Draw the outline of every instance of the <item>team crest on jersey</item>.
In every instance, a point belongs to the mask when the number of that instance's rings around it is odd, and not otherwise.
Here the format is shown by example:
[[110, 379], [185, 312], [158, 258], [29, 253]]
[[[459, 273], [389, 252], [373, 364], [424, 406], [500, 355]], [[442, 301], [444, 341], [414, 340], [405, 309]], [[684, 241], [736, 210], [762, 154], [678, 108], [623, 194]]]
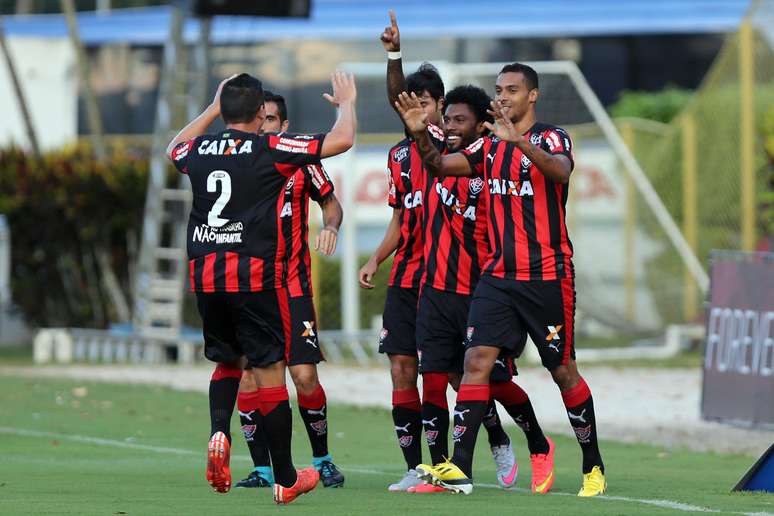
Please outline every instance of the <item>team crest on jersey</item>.
[[310, 427], [316, 432], [318, 436], [325, 435], [327, 432], [327, 418], [322, 420], [316, 421], [309, 424]]
[[541, 136], [539, 133], [535, 133], [530, 136], [530, 143], [533, 145], [539, 146], [541, 143]]
[[467, 331], [466, 336], [468, 341], [470, 341], [474, 335], [475, 327], [471, 326], [469, 326], [468, 328], [467, 326]]
[[431, 446], [434, 445], [438, 436], [439, 432], [435, 430], [430, 430], [425, 432], [426, 436], [427, 444]]
[[245, 438], [245, 439], [250, 440], [252, 439], [256, 431], [257, 427], [257, 425], [243, 425], [242, 424], [241, 429]]
[[173, 160], [178, 161], [186, 157], [190, 150], [191, 144], [190, 140], [181, 145], [175, 148], [173, 152]]
[[483, 190], [484, 186], [484, 181], [480, 177], [476, 177], [470, 180], [469, 185], [470, 190], [473, 195], [477, 195]]
[[413, 440], [413, 436], [411, 435], [407, 435], [399, 438], [399, 444], [402, 448], [406, 448], [410, 446], [412, 444]]
[[396, 149], [393, 153], [393, 161], [397, 163], [401, 162], [408, 156], [409, 152], [409, 146], [403, 146]]
[[466, 426], [459, 425], [455, 425], [452, 436], [455, 441], [458, 441], [462, 436], [466, 432], [467, 428]]
[[521, 166], [525, 168], [527, 168], [531, 167], [532, 163], [531, 161], [526, 155], [522, 154], [521, 159]]

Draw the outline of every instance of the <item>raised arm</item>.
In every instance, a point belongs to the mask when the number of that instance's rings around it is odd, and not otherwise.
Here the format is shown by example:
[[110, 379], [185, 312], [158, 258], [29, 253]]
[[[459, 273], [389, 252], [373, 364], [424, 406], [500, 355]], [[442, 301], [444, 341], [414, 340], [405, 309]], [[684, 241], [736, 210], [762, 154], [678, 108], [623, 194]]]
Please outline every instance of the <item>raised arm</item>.
[[380, 38], [383, 45], [388, 54], [387, 69], [387, 91], [388, 101], [391, 107], [395, 109], [394, 104], [397, 100], [400, 93], [406, 90], [405, 81], [405, 77], [403, 72], [399, 29], [394, 11], [389, 10], [390, 22], [390, 26], [386, 27]]
[[394, 253], [398, 246], [400, 239], [400, 209], [394, 207], [392, 217], [382, 241], [374, 253], [363, 267], [359, 270], [359, 283], [362, 288], [373, 289], [375, 285], [371, 283], [381, 263]]
[[418, 99], [414, 92], [410, 95], [403, 91], [395, 105], [396, 109], [414, 138], [426, 169], [430, 174], [437, 177], [448, 176], [472, 176], [474, 173], [466, 157], [461, 153], [446, 154], [442, 156], [433, 143], [427, 130], [427, 115], [422, 109]]
[[332, 255], [335, 251], [337, 243], [337, 236], [343, 217], [343, 210], [341, 205], [335, 194], [332, 193], [319, 203], [322, 210], [323, 226], [316, 240], [315, 249], [321, 253], [328, 256]]
[[572, 163], [567, 156], [560, 154], [552, 154], [534, 145], [517, 130], [501, 106], [492, 101], [492, 109], [488, 112], [495, 117], [495, 123], [485, 122], [485, 126], [496, 136], [502, 140], [514, 143], [535, 165], [538, 170], [545, 176], [556, 183], [568, 183], [572, 170]]
[[333, 95], [325, 94], [323, 95], [327, 100], [338, 108], [336, 121], [323, 141], [320, 158], [324, 158], [334, 156], [347, 151], [354, 145], [357, 124], [355, 106], [357, 93], [354, 78], [351, 74], [337, 71], [332, 76]]
[[166, 155], [171, 161], [172, 157], [172, 152], [177, 145], [197, 137], [206, 133], [207, 128], [220, 116], [220, 94], [225, 84], [238, 75], [235, 74], [223, 80], [219, 85], [212, 101], [203, 112], [185, 126], [173, 139], [166, 148]]

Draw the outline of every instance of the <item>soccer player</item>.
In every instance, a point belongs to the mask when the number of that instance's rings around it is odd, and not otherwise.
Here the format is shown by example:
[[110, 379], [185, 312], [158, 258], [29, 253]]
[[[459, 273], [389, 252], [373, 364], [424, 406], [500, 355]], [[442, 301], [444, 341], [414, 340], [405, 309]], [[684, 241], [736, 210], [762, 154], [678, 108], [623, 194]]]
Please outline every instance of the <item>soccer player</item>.
[[490, 396], [489, 375], [502, 349], [521, 354], [528, 333], [536, 344], [543, 364], [550, 372], [561, 393], [570, 422], [582, 451], [583, 484], [578, 496], [595, 496], [605, 492], [604, 466], [598, 446], [593, 400], [588, 386], [579, 373], [574, 358], [574, 320], [575, 298], [572, 250], [565, 221], [565, 209], [573, 161], [571, 139], [562, 128], [536, 122], [535, 105], [539, 96], [537, 73], [530, 66], [514, 63], [503, 68], [496, 80], [496, 102], [491, 105], [497, 124], [486, 124], [495, 136], [481, 138], [460, 152], [441, 155], [427, 135], [428, 120], [415, 95], [403, 92], [396, 106], [416, 140], [427, 170], [437, 176], [460, 176], [483, 175], [487, 183], [488, 229], [491, 249], [472, 302], [469, 315], [464, 372], [455, 410], [455, 449], [451, 461], [435, 467], [423, 465], [417, 466], [423, 478], [450, 490], [467, 494], [472, 492], [472, 462], [476, 436]]
[[[201, 114], [178, 133], [167, 148], [167, 154], [179, 171], [188, 175], [193, 189], [193, 202], [188, 227], [188, 250], [191, 288], [196, 293], [198, 309], [202, 318], [206, 357], [229, 371], [235, 370], [244, 354], [258, 385], [258, 425], [265, 430], [274, 476], [273, 496], [277, 504], [290, 503], [298, 496], [314, 489], [320, 477], [315, 468], [294, 469], [291, 453], [292, 418], [285, 381], [285, 350], [291, 334], [287, 289], [281, 286], [288, 266], [282, 247], [287, 244], [282, 229], [282, 209], [287, 181], [300, 167], [317, 163], [322, 158], [343, 153], [353, 145], [356, 127], [355, 109], [356, 89], [352, 77], [338, 71], [332, 77], [333, 99], [340, 107], [336, 122], [328, 134], [278, 134], [258, 135], [265, 116], [262, 83], [245, 73], [221, 82], [213, 101]], [[226, 413], [233, 410], [236, 394], [233, 383], [221, 384], [222, 378], [213, 378], [210, 388], [212, 433], [208, 446], [207, 480], [217, 491], [226, 492], [230, 486], [230, 437]], [[227, 127], [216, 134], [205, 134], [208, 127], [221, 115]]]
[[[323, 228], [318, 236], [315, 248], [324, 255], [332, 255], [336, 247], [338, 230], [343, 216], [341, 205], [335, 195], [333, 184], [320, 163], [305, 166], [288, 179], [284, 189], [282, 226], [288, 263], [286, 283], [288, 288], [292, 336], [286, 354], [288, 368], [298, 394], [298, 407], [306, 427], [313, 454], [312, 462], [319, 474], [324, 487], [342, 487], [345, 478], [333, 463], [328, 450], [328, 428], [325, 393], [319, 381], [316, 365], [324, 359], [317, 337], [316, 313], [312, 298], [311, 261], [308, 242], [308, 210], [310, 197], [321, 206], [323, 218]], [[254, 464], [254, 470], [234, 487], [269, 487], [273, 482], [269, 453], [263, 434], [265, 429], [258, 427], [255, 414], [259, 405], [256, 384], [252, 374], [245, 372], [241, 379], [237, 401], [242, 430]], [[264, 90], [265, 117], [260, 134], [286, 132], [289, 126], [285, 98]]]
[[[439, 465], [448, 455], [449, 413], [446, 398], [447, 382], [457, 389], [462, 376], [467, 320], [472, 294], [487, 256], [489, 247], [483, 177], [470, 177], [427, 178], [426, 183], [424, 214], [422, 218], [425, 268], [421, 284], [417, 316], [416, 340], [420, 358], [419, 371], [423, 379], [422, 416], [428, 445], [433, 463]], [[503, 404], [527, 437], [532, 465], [532, 492], [547, 493], [553, 484], [553, 447], [541, 430], [527, 393], [510, 380], [513, 376], [512, 361], [504, 352], [498, 359], [491, 373], [492, 397]], [[488, 95], [480, 88], [468, 85], [455, 88], [446, 94], [443, 106], [446, 151], [451, 152], [461, 150], [481, 136], [486, 130], [484, 123], [491, 120], [487, 113], [490, 103]], [[488, 432], [489, 442], [497, 468], [497, 481], [503, 487], [511, 487], [516, 481], [518, 468], [508, 435], [503, 430], [496, 413], [495, 403], [491, 401], [483, 422]], [[389, 60], [387, 83], [390, 97], [396, 100], [404, 84], [401, 59], [393, 55], [394, 59]], [[400, 52], [399, 32], [394, 12], [390, 12], [391, 26], [385, 29], [381, 39], [392, 44], [387, 51]], [[422, 484], [414, 492], [432, 492], [437, 486]]]

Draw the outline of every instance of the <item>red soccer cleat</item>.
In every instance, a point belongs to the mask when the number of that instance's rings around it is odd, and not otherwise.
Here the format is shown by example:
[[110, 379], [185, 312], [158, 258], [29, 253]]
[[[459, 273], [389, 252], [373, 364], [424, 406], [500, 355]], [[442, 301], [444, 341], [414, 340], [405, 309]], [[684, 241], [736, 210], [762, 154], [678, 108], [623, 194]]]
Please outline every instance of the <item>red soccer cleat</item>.
[[413, 486], [408, 489], [407, 492], [420, 494], [427, 493], [443, 493], [448, 491], [445, 488], [431, 484], [427, 483], [423, 483], [416, 486]]
[[306, 469], [297, 470], [297, 479], [294, 485], [290, 487], [285, 487], [275, 482], [273, 486], [274, 501], [278, 504], [288, 504], [295, 500], [298, 496], [312, 491], [316, 486], [319, 480], [319, 473], [315, 468], [311, 467]]
[[212, 436], [208, 444], [208, 451], [206, 477], [208, 482], [216, 492], [222, 493], [226, 493], [230, 490], [231, 486], [230, 457], [230, 445], [228, 440], [224, 433], [219, 431]]

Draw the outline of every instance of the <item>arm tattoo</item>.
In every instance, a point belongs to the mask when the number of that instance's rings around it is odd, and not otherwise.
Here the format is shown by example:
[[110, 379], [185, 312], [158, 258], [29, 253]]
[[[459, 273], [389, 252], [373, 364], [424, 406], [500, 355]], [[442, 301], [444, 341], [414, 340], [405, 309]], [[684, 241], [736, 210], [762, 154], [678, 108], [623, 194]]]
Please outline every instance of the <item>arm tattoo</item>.
[[427, 131], [423, 131], [420, 135], [415, 135], [417, 146], [419, 152], [426, 170], [433, 176], [440, 177], [442, 168], [442, 157], [439, 151], [433, 144]]
[[388, 100], [392, 108], [395, 109], [394, 103], [397, 101], [399, 94], [405, 90], [405, 79], [402, 67], [402, 59], [389, 59], [387, 66], [387, 84]]

